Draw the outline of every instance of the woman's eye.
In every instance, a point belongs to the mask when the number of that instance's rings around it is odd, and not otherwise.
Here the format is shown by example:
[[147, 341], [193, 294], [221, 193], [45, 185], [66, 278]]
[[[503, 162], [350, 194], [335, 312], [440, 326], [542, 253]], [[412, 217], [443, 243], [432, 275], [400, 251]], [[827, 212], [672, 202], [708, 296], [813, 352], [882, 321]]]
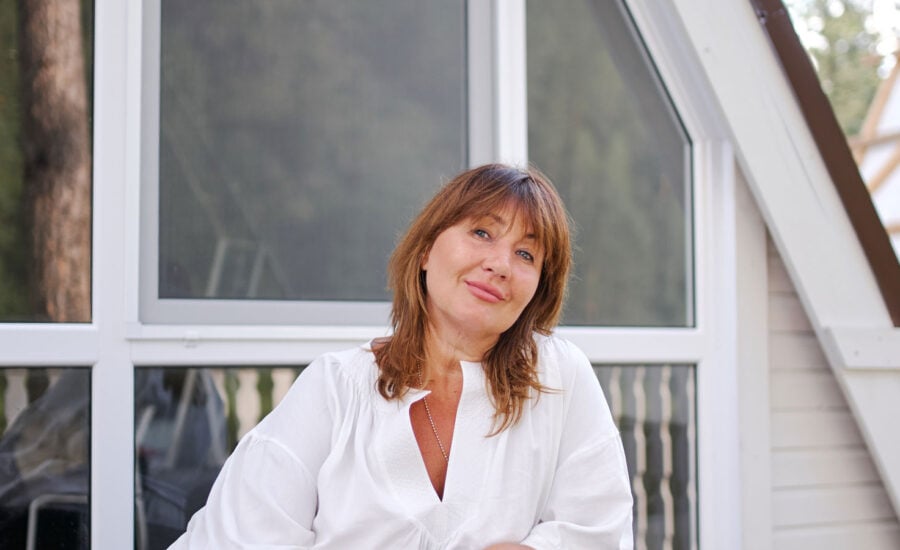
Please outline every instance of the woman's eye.
[[474, 235], [481, 238], [488, 238], [489, 234], [485, 230], [481, 229], [476, 229], [472, 231]]
[[518, 253], [517, 254], [524, 259], [529, 262], [534, 262], [534, 256], [529, 252], [525, 250], [520, 250], [516, 252]]

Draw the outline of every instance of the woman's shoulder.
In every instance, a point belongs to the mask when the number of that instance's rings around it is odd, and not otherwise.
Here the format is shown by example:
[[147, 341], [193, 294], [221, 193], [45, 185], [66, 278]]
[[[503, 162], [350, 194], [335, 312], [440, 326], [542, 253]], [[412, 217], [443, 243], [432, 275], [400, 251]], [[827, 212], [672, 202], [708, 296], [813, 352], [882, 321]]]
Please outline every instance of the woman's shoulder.
[[352, 388], [357, 391], [365, 387], [372, 387], [377, 376], [377, 367], [371, 347], [371, 342], [350, 348], [321, 354], [308, 365], [301, 376], [306, 375], [322, 384], [326, 384], [331, 387], [337, 387]]
[[589, 360], [583, 351], [570, 341], [553, 333], [546, 335], [536, 333], [534, 337], [538, 348], [538, 366], [541, 376], [547, 380], [545, 384], [552, 387], [570, 387], [577, 377], [593, 370]]
[[[295, 453], [302, 455], [304, 451], [298, 447], [299, 442], [306, 444], [310, 441], [322, 441], [321, 445], [312, 445], [314, 449], [328, 447], [324, 442], [330, 440], [332, 429], [342, 423], [369, 400], [372, 391], [366, 392], [364, 386], [370, 378], [374, 362], [370, 351], [364, 346], [320, 354], [305, 367], [276, 407], [254, 428], [247, 434], [250, 438], [264, 441], [267, 448], [273, 443], [278, 443]], [[303, 437], [296, 437], [301, 432]]]
[[331, 414], [338, 414], [366, 396], [365, 387], [374, 384], [374, 373], [375, 365], [373, 355], [367, 344], [351, 348], [320, 354], [303, 369], [275, 410], [275, 417], [294, 419], [328, 409]]
[[586, 357], [583, 351], [570, 341], [554, 333], [546, 334], [535, 333], [534, 338], [538, 346], [539, 353], [551, 354], [560, 357], [579, 357], [577, 358]]

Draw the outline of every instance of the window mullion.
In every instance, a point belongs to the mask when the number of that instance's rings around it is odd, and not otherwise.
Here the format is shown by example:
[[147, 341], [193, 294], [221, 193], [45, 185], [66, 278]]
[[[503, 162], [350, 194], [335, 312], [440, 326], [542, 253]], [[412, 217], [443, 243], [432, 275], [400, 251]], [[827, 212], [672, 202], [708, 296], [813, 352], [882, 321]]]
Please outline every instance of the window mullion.
[[702, 359], [706, 350], [706, 339], [703, 333], [692, 329], [601, 328], [561, 327], [555, 332], [577, 345], [593, 363], [663, 364], [680, 363], [697, 363]]
[[13, 367], [44, 366], [84, 366], [94, 364], [98, 358], [99, 335], [95, 325], [77, 324], [40, 324], [36, 325], [6, 325], [0, 328], [0, 347], [3, 351], [0, 365]]
[[495, 86], [494, 105], [496, 116], [496, 160], [517, 165], [525, 165], [528, 161], [528, 132], [527, 99], [525, 0], [498, 0], [493, 3], [494, 11], [495, 47], [496, 71], [494, 76]]
[[137, 193], [139, 164], [135, 154], [138, 146], [140, 118], [137, 114], [141, 99], [140, 78], [143, 14], [140, 3], [135, 10], [121, 2], [101, 0], [96, 3], [94, 145], [94, 240], [93, 244], [94, 272], [93, 302], [96, 355], [91, 372], [90, 429], [90, 531], [92, 548], [133, 548], [134, 508], [133, 371], [123, 326], [130, 312], [134, 316], [137, 275], [133, 263], [137, 247]]
[[468, 166], [473, 167], [491, 162], [495, 157], [495, 105], [493, 99], [493, 80], [495, 72], [494, 37], [496, 31], [491, 3], [480, 0], [469, 0], [466, 8], [467, 16], [466, 57], [468, 80], [467, 84], [468, 94], [467, 102], [468, 118], [467, 136], [468, 140]]

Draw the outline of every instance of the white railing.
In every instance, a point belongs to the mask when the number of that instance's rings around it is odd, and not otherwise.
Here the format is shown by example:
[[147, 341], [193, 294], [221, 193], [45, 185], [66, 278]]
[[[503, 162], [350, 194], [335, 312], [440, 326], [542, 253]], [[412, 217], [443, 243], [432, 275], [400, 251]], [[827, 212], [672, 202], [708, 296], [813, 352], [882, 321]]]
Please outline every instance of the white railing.
[[635, 548], [639, 550], [690, 550], [697, 547], [695, 522], [697, 506], [695, 459], [696, 445], [693, 368], [689, 366], [603, 366], [594, 367], [621, 433], [635, 501], [634, 510]]
[[[24, 410], [30, 402], [41, 394], [59, 379], [63, 369], [51, 368], [34, 368], [30, 369], [18, 368], [0, 368], [0, 437], [5, 431]], [[29, 384], [32, 388], [29, 393]]]
[[[635, 547], [639, 550], [692, 550], [697, 548], [696, 521], [697, 500], [696, 483], [696, 432], [694, 368], [686, 365], [617, 366], [599, 365], [594, 367], [621, 433], [635, 500], [634, 517]], [[210, 465], [220, 464], [239, 439], [282, 399], [301, 370], [297, 368], [235, 368], [167, 369], [167, 373], [177, 373], [176, 381], [159, 386], [172, 392], [166, 418], [158, 405], [146, 405], [145, 410], [136, 412], [141, 443], [153, 419], [164, 424], [164, 429], [155, 428], [171, 440], [165, 461], [171, 467], [180, 459], [178, 448], [186, 430], [187, 408], [197, 407], [193, 421], [201, 416], [212, 431], [223, 431], [211, 435], [206, 461]], [[35, 397], [59, 379], [62, 369], [0, 369], [0, 435], [9, 427]]]

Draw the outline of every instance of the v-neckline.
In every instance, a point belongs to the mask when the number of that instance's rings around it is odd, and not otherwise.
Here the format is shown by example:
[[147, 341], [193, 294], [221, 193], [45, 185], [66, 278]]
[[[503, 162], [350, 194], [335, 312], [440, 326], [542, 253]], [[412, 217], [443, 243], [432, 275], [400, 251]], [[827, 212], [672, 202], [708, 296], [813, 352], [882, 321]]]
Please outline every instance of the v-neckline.
[[467, 441], [472, 437], [482, 437], [487, 434], [475, 434], [467, 433], [474, 428], [468, 418], [471, 414], [473, 393], [479, 381], [483, 382], [483, 376], [478, 376], [482, 367], [480, 362], [460, 361], [462, 384], [454, 422], [452, 438], [448, 446], [450, 450], [444, 479], [443, 494], [439, 495], [432, 481], [413, 429], [410, 413], [411, 406], [431, 394], [430, 390], [418, 389], [410, 390], [410, 400], [405, 410], [406, 438], [406, 447], [415, 453], [415, 476], [419, 479], [418, 485], [428, 493], [428, 499], [432, 504], [439, 505], [446, 504], [460, 490], [468, 490], [457, 486], [463, 479], [455, 472], [459, 467], [454, 464], [465, 463]]
[[482, 445], [492, 426], [493, 408], [484, 386], [485, 380], [481, 363], [460, 361], [463, 371], [463, 385], [454, 426], [453, 444], [445, 478], [443, 498], [439, 498], [432, 484], [413, 431], [409, 411], [411, 405], [429, 393], [425, 390], [412, 388], [398, 401], [380, 400], [380, 407], [384, 412], [381, 425], [383, 436], [375, 441], [375, 451], [378, 455], [381, 471], [389, 483], [389, 490], [411, 518], [415, 518], [433, 534], [446, 533], [461, 519], [461, 514], [479, 500], [485, 485], [481, 470], [472, 466], [479, 459], [473, 456]]
[[[459, 412], [463, 405], [463, 397], [466, 392], [466, 383], [467, 377], [465, 372], [466, 367], [460, 362], [460, 374], [461, 378], [458, 395], [453, 412], [452, 431], [444, 433], [444, 438], [439, 435], [438, 425], [433, 418], [432, 411], [435, 407], [433, 399], [430, 409], [427, 402], [428, 396], [433, 394], [433, 390], [419, 389], [422, 395], [412, 402], [408, 410], [410, 430], [415, 443], [418, 456], [429, 484], [437, 499], [442, 503], [447, 493], [447, 480], [449, 476], [451, 457], [457, 455], [454, 451], [456, 447]], [[421, 400], [424, 406], [417, 413], [420, 433], [418, 435], [413, 418], [413, 405]], [[434, 476], [429, 468], [429, 460], [436, 462], [433, 466], [439, 469]], [[424, 445], [428, 445], [430, 458], [426, 458], [426, 452]]]

